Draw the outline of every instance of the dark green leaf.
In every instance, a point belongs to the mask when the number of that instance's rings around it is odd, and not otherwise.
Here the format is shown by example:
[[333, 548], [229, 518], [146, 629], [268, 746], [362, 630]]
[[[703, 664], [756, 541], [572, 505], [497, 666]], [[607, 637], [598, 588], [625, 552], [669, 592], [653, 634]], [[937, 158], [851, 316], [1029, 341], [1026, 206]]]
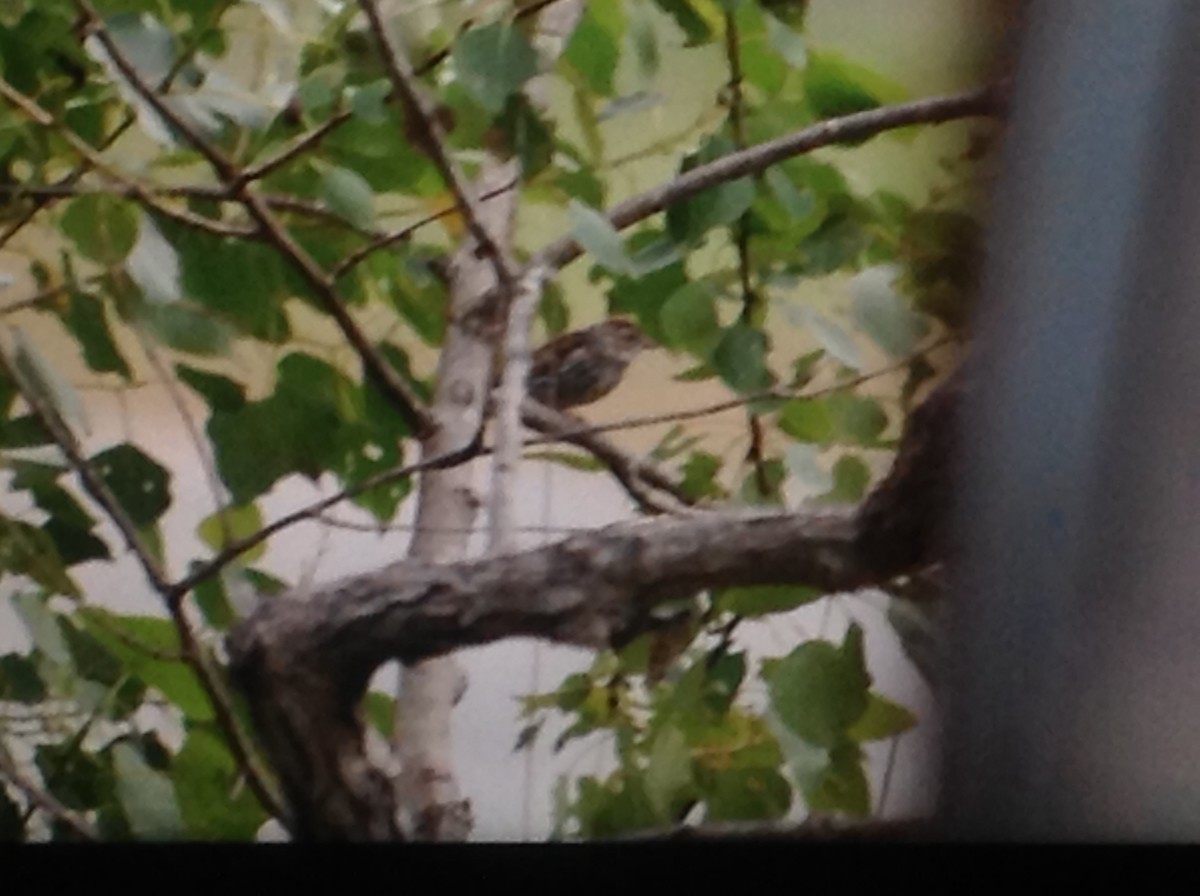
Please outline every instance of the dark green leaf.
[[516, 94], [507, 101], [502, 115], [495, 122], [503, 136], [507, 156], [515, 155], [520, 161], [521, 175], [524, 180], [532, 179], [548, 167], [553, 157], [554, 145], [552, 125], [545, 120], [523, 94]]
[[[752, 178], [741, 178], [712, 187], [695, 197], [668, 207], [666, 214], [667, 228], [670, 235], [678, 244], [690, 244], [697, 240], [710, 229], [731, 224], [749, 209], [755, 199], [755, 187]], [[716, 137], [710, 139], [698, 152], [688, 156], [680, 171], [684, 173], [699, 165], [728, 154], [736, 148], [727, 138]]]
[[229, 603], [221, 577], [213, 576], [197, 585], [193, 592], [196, 603], [208, 624], [221, 631], [227, 631], [237, 619]]
[[171, 504], [169, 472], [134, 445], [126, 443], [112, 447], [92, 457], [90, 462], [120, 503], [124, 511], [137, 526], [144, 527], [154, 523]]
[[0, 700], [27, 703], [37, 703], [47, 698], [47, 691], [44, 683], [38, 673], [36, 665], [27, 657], [12, 653], [8, 653], [0, 656]]
[[113, 338], [103, 301], [78, 289], [69, 289], [67, 307], [61, 310], [61, 318], [82, 349], [84, 359], [90, 369], [99, 373], [110, 372], [116, 373], [129, 380], [131, 376], [130, 370]]
[[898, 85], [867, 69], [831, 52], [810, 52], [804, 78], [806, 96], [815, 113], [822, 118], [840, 116], [875, 108], [884, 103], [901, 102], [905, 97], [905, 91]]
[[687, 40], [685, 46], [701, 46], [711, 41], [713, 37], [713, 32], [708, 22], [701, 15], [697, 13], [689, 0], [655, 0], [655, 4], [674, 19], [677, 25], [683, 30]]
[[75, 596], [79, 594], [79, 590], [66, 571], [64, 562], [49, 532], [31, 525], [0, 516], [0, 570], [29, 577], [49, 592]]
[[760, 329], [739, 322], [725, 330], [712, 355], [712, 364], [725, 383], [737, 392], [747, 393], [763, 390], [772, 385], [772, 377], [766, 366], [767, 337]]
[[175, 364], [175, 370], [180, 379], [204, 399], [213, 412], [235, 412], [245, 404], [245, 394], [242, 385], [221, 375], [207, 372], [181, 364]]

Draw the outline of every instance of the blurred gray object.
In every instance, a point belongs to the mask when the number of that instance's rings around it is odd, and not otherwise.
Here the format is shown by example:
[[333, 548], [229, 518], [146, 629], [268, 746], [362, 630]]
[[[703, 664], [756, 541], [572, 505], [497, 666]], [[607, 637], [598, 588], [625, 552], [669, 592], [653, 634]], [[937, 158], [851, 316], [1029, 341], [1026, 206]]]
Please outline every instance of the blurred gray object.
[[1019, 839], [1200, 839], [1200, 375], [1200, 4], [1181, 0], [1056, 0], [1026, 5], [1027, 28], [1013, 99], [1013, 112], [976, 328], [978, 385], [965, 415], [963, 484], [956, 529], [965, 559], [952, 592], [951, 661], [944, 674], [951, 700], [944, 754], [942, 832], [953, 837]]

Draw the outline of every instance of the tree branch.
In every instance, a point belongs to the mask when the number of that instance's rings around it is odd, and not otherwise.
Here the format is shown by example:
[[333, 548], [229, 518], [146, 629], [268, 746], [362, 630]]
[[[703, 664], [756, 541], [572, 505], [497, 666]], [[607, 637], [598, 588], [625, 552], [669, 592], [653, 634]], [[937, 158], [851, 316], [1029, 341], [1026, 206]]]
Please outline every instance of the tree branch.
[[308, 254], [295, 242], [270, 211], [265, 202], [244, 179], [243, 175], [188, 123], [170, 107], [152, 90], [117, 46], [89, 0], [74, 0], [85, 24], [85, 30], [95, 36], [116, 67], [131, 86], [169, 126], [177, 132], [205, 158], [233, 195], [240, 200], [265, 237], [305, 279], [358, 355], [367, 375], [418, 434], [428, 431], [434, 424], [425, 406], [411, 388], [379, 353], [362, 332], [345, 306], [333, 281]]
[[208, 660], [192, 629], [182, 604], [183, 593], [173, 591], [162, 568], [139, 534], [135, 525], [103, 479], [83, 453], [74, 435], [53, 408], [45, 406], [17, 373], [4, 352], [0, 350], [0, 370], [16, 385], [32, 416], [63, 453], [78, 477], [84, 490], [103, 510], [116, 527], [135, 556], [151, 586], [162, 597], [179, 635], [183, 656], [209, 697], [219, 724], [225, 732], [234, 756], [263, 807], [287, 825], [289, 816], [255, 754], [252, 745], [236, 718], [231, 696]]
[[[965, 118], [1000, 115], [1005, 108], [999, 86], [990, 86], [953, 95], [929, 98], [873, 109], [823, 121], [794, 133], [733, 153], [692, 169], [668, 182], [618, 204], [607, 213], [608, 220], [619, 231], [717, 185], [758, 173], [783, 160], [828, 146], [858, 142], [887, 131], [918, 124], [937, 124]], [[583, 248], [570, 236], [552, 242], [537, 253], [531, 263], [544, 264], [553, 271], [564, 267], [583, 253]]]
[[481, 252], [491, 260], [501, 287], [507, 292], [512, 289], [518, 275], [517, 268], [506, 251], [493, 237], [484, 224], [478, 204], [457, 164], [447, 151], [444, 132], [435, 113], [416, 87], [416, 76], [403, 51], [392, 42], [381, 19], [374, 0], [359, 0], [359, 4], [367, 18], [369, 27], [377, 42], [380, 54], [393, 86], [394, 93], [402, 98], [410, 117], [410, 130], [440, 172], [455, 201], [466, 227], [477, 243]]

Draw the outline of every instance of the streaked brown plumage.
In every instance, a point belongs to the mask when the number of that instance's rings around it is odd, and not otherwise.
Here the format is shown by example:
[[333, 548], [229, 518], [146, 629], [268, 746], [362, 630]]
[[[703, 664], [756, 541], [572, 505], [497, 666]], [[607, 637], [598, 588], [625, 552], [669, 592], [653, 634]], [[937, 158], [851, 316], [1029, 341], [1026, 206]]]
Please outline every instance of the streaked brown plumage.
[[615, 389], [620, 382], [629, 364], [643, 349], [655, 345], [634, 323], [621, 319], [611, 319], [582, 329], [561, 335], [535, 350], [527, 384], [529, 397], [543, 404], [562, 410], [595, 402]]

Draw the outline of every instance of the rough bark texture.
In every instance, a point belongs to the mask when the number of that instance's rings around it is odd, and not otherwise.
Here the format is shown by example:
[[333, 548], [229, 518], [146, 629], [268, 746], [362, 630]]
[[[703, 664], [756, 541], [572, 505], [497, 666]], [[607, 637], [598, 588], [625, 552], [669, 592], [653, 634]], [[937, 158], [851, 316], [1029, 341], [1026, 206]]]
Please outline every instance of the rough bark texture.
[[392, 839], [398, 837], [396, 796], [385, 775], [367, 758], [357, 706], [374, 670], [392, 658], [410, 664], [431, 660], [458, 648], [516, 636], [533, 636], [561, 643], [598, 647], [622, 644], [653, 624], [651, 610], [658, 604], [707, 587], [801, 582], [830, 592], [886, 582], [938, 559], [954, 464], [954, 426], [963, 385], [958, 374], [936, 390], [908, 423], [894, 469], [859, 508], [785, 513], [706, 511], [613, 525], [532, 550], [471, 561], [440, 563], [414, 559], [338, 581], [311, 593], [284, 595], [265, 602], [232, 633], [229, 644], [234, 677], [246, 696], [295, 815], [299, 836], [326, 839]]

